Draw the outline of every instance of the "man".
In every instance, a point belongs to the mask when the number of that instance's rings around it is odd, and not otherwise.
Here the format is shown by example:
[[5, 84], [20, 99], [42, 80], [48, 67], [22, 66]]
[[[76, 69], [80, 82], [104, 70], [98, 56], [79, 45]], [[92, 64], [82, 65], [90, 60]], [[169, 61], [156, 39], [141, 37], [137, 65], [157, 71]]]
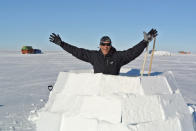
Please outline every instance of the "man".
[[107, 36], [103, 36], [100, 41], [100, 49], [99, 51], [93, 50], [89, 50], [81, 48], [76, 47], [65, 42], [61, 40], [60, 36], [53, 33], [50, 36], [50, 42], [52, 42], [60, 46], [66, 51], [70, 53], [77, 58], [84, 61], [89, 63], [92, 64], [94, 71], [94, 73], [100, 73], [114, 75], [118, 75], [122, 66], [127, 64], [131, 61], [133, 60], [140, 55], [147, 46], [150, 41], [155, 37], [157, 36], [157, 31], [154, 29], [152, 29], [147, 33], [144, 32], [144, 39], [136, 45], [133, 47], [127, 50], [121, 51], [116, 51], [116, 49], [112, 46], [112, 42], [110, 38]]

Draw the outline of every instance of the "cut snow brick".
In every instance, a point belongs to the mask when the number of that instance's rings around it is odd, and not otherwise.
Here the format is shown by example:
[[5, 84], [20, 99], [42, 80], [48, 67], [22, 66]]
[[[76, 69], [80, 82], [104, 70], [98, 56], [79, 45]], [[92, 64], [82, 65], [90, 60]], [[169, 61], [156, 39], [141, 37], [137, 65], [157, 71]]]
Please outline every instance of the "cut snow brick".
[[194, 119], [190, 116], [192, 115], [181, 115], [179, 119], [180, 119], [180, 123], [182, 128], [182, 131], [195, 131], [193, 125], [193, 123], [191, 121]]
[[163, 112], [161, 107], [160, 98], [159, 96], [138, 96], [130, 95], [126, 98], [124, 98], [122, 108], [122, 122], [125, 124], [130, 124], [141, 123], [146, 122], [159, 120], [163, 120], [164, 116]]
[[62, 92], [60, 91], [64, 88], [61, 87], [64, 87], [69, 77], [69, 74], [68, 74], [64, 72], [60, 72], [58, 76], [55, 84], [53, 88], [54, 89], [56, 90], [52, 90], [51, 94], [49, 95], [52, 95], [54, 93]]
[[[62, 93], [64, 94], [75, 95], [98, 95], [100, 92], [100, 84], [101, 74], [96, 74], [96, 75], [88, 73], [84, 73], [82, 76], [82, 74], [70, 73], [66, 73], [70, 76], [69, 77], [65, 85], [64, 89]], [[85, 74], [85, 78], [84, 76]]]
[[161, 101], [163, 109], [165, 115], [163, 116], [166, 116], [166, 119], [172, 118], [177, 116], [179, 118], [181, 126], [183, 130], [184, 131], [193, 131], [192, 124], [190, 121], [192, 121], [192, 118], [189, 110], [186, 104], [185, 103], [183, 98], [181, 94], [177, 93], [178, 94], [168, 95], [163, 95], [159, 97], [161, 97]]
[[87, 96], [83, 97], [83, 100], [80, 111], [80, 115], [84, 117], [91, 118], [95, 118], [99, 120], [102, 120], [107, 121], [111, 123], [120, 123], [121, 119], [121, 101], [117, 99], [110, 97], [91, 96], [90, 96]]
[[56, 131], [60, 130], [61, 116], [59, 113], [41, 112], [40, 112], [39, 116], [41, 116], [40, 119], [39, 118], [36, 122], [36, 131]]
[[55, 99], [57, 100], [55, 102], [51, 104], [51, 106], [49, 110], [52, 112], [65, 112], [70, 115], [72, 116], [72, 114], [77, 115], [78, 112], [79, 114], [79, 110], [81, 106], [82, 100], [82, 98], [81, 97], [67, 94], [66, 95], [63, 93], [59, 93], [56, 97]]
[[95, 119], [89, 119], [78, 117], [67, 117], [63, 115], [62, 122], [61, 121], [61, 126], [60, 130], [52, 130], [55, 131], [97, 131], [98, 125], [97, 120]]
[[168, 118], [166, 117], [175, 117], [177, 114], [177, 116], [182, 115], [190, 115], [190, 113], [188, 107], [185, 103], [183, 97], [182, 98], [181, 94], [174, 94], [172, 95], [164, 95], [160, 96], [161, 98], [161, 104], [163, 108], [164, 112], [164, 117], [165, 115], [167, 120]]
[[126, 125], [122, 124], [113, 124], [104, 122], [100, 122], [99, 124], [98, 131], [133, 131], [129, 129], [128, 128]]
[[164, 77], [166, 78], [169, 85], [173, 92], [177, 92], [175, 91], [178, 90], [178, 86], [173, 73], [172, 71], [168, 71], [164, 73]]
[[54, 104], [54, 100], [56, 103], [55, 99], [56, 101], [56, 95], [62, 92], [64, 88], [62, 87], [64, 87], [69, 76], [70, 75], [64, 72], [60, 72], [57, 78], [55, 85], [54, 84], [53, 89], [50, 93], [49, 97], [50, 101], [47, 102], [44, 108], [52, 108], [50, 107], [53, 102]]
[[141, 81], [142, 87], [144, 91], [144, 94], [147, 95], [165, 94], [172, 94], [172, 91], [168, 83], [166, 78], [164, 77], [158, 76], [160, 77], [149, 76], [151, 77], [147, 76], [149, 77], [141, 77]]
[[[138, 124], [136, 125], [128, 125], [130, 129], [134, 127], [136, 127], [137, 130], [134, 131], [184, 131], [186, 130], [182, 130], [181, 127], [180, 122], [178, 118], [175, 118], [173, 119], [166, 120], [162, 121], [164, 120], [150, 122]], [[187, 129], [186, 131], [188, 131]]]
[[[100, 83], [102, 88], [100, 96], [101, 95], [118, 94], [120, 93], [131, 94], [143, 95], [144, 93], [143, 94], [143, 89], [141, 88], [140, 79], [139, 77], [133, 77], [119, 76], [113, 77], [115, 76], [107, 75], [109, 76], [103, 75], [101, 80]], [[103, 81], [105, 82], [102, 82]]]
[[[71, 73], [66, 73], [66, 72], [63, 74], [68, 76], [68, 79], [66, 76], [66, 83], [62, 86], [64, 87], [62, 92], [64, 92], [64, 94], [77, 95], [108, 95], [118, 93], [128, 93], [133, 94], [144, 95], [142, 87], [141, 89], [140, 78], [138, 77], [132, 77], [118, 76], [114, 77], [110, 75], [96, 74], [85, 73], [81, 74]], [[84, 76], [85, 74], [85, 78]]]

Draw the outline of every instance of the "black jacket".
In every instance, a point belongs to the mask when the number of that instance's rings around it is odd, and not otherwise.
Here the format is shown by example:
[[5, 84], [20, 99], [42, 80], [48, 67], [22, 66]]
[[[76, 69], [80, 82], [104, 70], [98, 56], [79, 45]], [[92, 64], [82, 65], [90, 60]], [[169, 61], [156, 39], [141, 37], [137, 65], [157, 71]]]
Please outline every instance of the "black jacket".
[[100, 49], [99, 51], [93, 50], [89, 50], [81, 48], [79, 48], [64, 42], [61, 42], [60, 46], [66, 51], [70, 53], [77, 58], [84, 61], [92, 64], [94, 69], [94, 73], [101, 73], [105, 74], [118, 75], [122, 66], [129, 63], [129, 62], [133, 60], [141, 54], [147, 45], [147, 42], [143, 40], [144, 41], [142, 41], [133, 47], [127, 50], [123, 51], [115, 51], [117, 50], [113, 47], [111, 47], [110, 51], [105, 57], [102, 53]]

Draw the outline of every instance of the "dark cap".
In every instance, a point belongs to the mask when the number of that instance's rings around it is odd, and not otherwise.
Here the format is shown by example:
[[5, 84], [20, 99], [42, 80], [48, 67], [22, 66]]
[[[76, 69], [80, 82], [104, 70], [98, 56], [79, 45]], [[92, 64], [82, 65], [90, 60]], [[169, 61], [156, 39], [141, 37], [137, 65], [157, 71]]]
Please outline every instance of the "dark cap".
[[100, 40], [100, 43], [108, 42], [112, 43], [111, 39], [107, 36], [103, 36]]

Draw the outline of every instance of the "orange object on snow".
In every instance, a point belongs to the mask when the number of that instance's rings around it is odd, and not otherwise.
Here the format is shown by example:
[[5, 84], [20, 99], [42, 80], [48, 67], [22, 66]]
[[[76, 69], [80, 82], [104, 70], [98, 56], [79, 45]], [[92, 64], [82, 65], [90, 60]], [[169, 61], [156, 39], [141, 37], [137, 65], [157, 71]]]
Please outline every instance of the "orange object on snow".
[[23, 46], [21, 50], [22, 54], [33, 54], [34, 52], [33, 48], [31, 47], [33, 46]]

